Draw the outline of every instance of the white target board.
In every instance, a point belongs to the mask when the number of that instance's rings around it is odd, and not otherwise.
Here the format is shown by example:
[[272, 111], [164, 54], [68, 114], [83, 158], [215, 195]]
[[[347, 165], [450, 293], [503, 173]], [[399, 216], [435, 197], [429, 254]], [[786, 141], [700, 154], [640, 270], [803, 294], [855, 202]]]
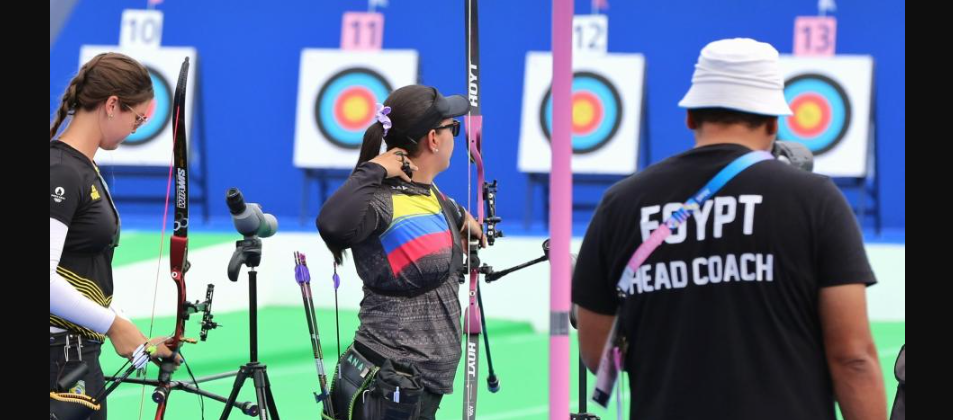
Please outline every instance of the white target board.
[[352, 169], [357, 161], [365, 130], [373, 123], [377, 103], [383, 103], [390, 92], [403, 86], [418, 83], [418, 53], [413, 50], [347, 51], [336, 49], [304, 49], [301, 56], [295, 137], [294, 166], [303, 168]]
[[873, 59], [869, 56], [838, 55], [826, 58], [804, 58], [784, 55], [780, 61], [785, 77], [785, 96], [794, 114], [780, 119], [778, 139], [801, 142], [810, 149], [815, 156], [814, 172], [834, 177], [850, 177], [861, 178], [867, 175], [869, 152], [874, 145], [870, 143], [873, 75]]
[[[635, 172], [638, 159], [644, 83], [645, 59], [641, 54], [610, 53], [603, 55], [590, 55], [574, 60], [574, 74], [572, 90], [572, 145], [573, 149], [572, 164], [573, 174], [630, 174]], [[549, 173], [551, 168], [552, 56], [550, 52], [528, 52], [526, 60], [518, 165], [522, 173]]]
[[103, 45], [83, 45], [80, 52], [80, 67], [100, 53], [113, 52], [125, 54], [138, 61], [148, 69], [153, 82], [154, 98], [147, 112], [148, 121], [131, 134], [118, 149], [111, 151], [101, 151], [97, 153], [97, 162], [102, 165], [149, 166], [169, 166], [173, 152], [172, 120], [172, 100], [181, 65], [187, 56], [190, 62], [186, 99], [185, 128], [192, 127], [192, 117], [194, 113], [193, 100], [197, 92], [194, 91], [197, 65], [197, 53], [195, 48], [187, 47], [131, 48]]

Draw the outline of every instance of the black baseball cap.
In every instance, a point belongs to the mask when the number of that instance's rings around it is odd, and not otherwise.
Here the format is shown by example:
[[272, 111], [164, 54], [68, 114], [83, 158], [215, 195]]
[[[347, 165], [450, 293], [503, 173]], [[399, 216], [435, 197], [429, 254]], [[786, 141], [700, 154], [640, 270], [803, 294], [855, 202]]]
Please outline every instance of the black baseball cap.
[[465, 115], [470, 111], [470, 104], [466, 97], [459, 95], [453, 95], [445, 97], [438, 92], [436, 88], [431, 87], [434, 95], [434, 99], [432, 104], [417, 121], [410, 125], [409, 130], [396, 130], [401, 134], [405, 136], [414, 144], [430, 130], [435, 128], [441, 121], [447, 118], [453, 118]]

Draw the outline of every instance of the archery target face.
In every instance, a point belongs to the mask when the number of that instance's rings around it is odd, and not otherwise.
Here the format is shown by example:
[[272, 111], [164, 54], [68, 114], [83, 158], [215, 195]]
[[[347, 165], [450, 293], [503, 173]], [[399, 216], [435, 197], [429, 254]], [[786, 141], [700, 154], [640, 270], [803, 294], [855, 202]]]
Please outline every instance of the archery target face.
[[[637, 54], [607, 54], [587, 56], [575, 62], [571, 101], [572, 113], [572, 167], [574, 173], [609, 174], [629, 174], [635, 171], [638, 158], [639, 129], [641, 125], [643, 84], [644, 80], [644, 58]], [[519, 153], [519, 167], [522, 172], [539, 173], [549, 172], [551, 167], [552, 96], [551, 92], [552, 60], [550, 53], [530, 52], [527, 56], [524, 84], [522, 120]]]
[[366, 52], [319, 49], [302, 50], [296, 124], [294, 162], [297, 167], [351, 169], [358, 157], [366, 129], [375, 122], [376, 104], [384, 102], [392, 90], [407, 85], [417, 83], [417, 51], [405, 50], [389, 50]]
[[794, 114], [780, 120], [779, 134], [780, 138], [800, 142], [810, 149], [816, 156], [822, 155], [836, 146], [844, 137], [851, 122], [851, 105], [846, 93], [837, 81], [820, 74], [807, 73], [793, 77], [785, 82], [785, 97]]
[[315, 121], [322, 134], [331, 142], [343, 148], [360, 149], [365, 131], [375, 121], [376, 103], [383, 103], [393, 89], [383, 76], [373, 70], [362, 68], [350, 68], [332, 76], [322, 87], [315, 102]]
[[[604, 77], [592, 72], [577, 72], [574, 76], [572, 88], [572, 144], [574, 153], [590, 153], [598, 150], [614, 137], [621, 124], [622, 116], [622, 103], [621, 98], [615, 86]], [[550, 88], [540, 108], [540, 121], [541, 127], [547, 139], [551, 140], [552, 114], [552, 96]]]
[[168, 167], [172, 154], [172, 97], [179, 72], [184, 58], [189, 57], [191, 63], [188, 80], [185, 109], [185, 128], [192, 128], [193, 104], [196, 93], [194, 87], [197, 64], [197, 54], [195, 49], [190, 47], [164, 47], [152, 49], [135, 48], [125, 49], [118, 46], [99, 46], [87, 45], [80, 48], [80, 66], [99, 54], [105, 52], [117, 52], [127, 55], [143, 64], [149, 72], [153, 86], [154, 98], [147, 112], [148, 121], [127, 138], [118, 149], [110, 151], [103, 150], [97, 153], [97, 162], [103, 165], [155, 166]]
[[785, 97], [794, 114], [779, 118], [778, 139], [800, 142], [812, 151], [815, 157], [814, 172], [835, 177], [866, 177], [871, 146], [870, 135], [873, 60], [868, 56], [838, 56], [827, 58], [803, 58], [786, 56], [782, 58], [781, 65], [785, 75]]

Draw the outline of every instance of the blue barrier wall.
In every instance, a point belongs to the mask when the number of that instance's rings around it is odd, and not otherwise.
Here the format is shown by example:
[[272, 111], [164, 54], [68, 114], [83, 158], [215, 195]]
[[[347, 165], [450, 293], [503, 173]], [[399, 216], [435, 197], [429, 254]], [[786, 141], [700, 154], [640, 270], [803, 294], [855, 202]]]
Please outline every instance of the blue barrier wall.
[[[263, 203], [272, 213], [298, 220], [303, 175], [292, 163], [299, 58], [302, 47], [335, 48], [339, 45], [342, 12], [367, 10], [365, 1], [198, 1], [168, 0], [158, 7], [165, 12], [163, 45], [197, 47], [199, 54], [200, 83], [206, 129], [207, 166], [212, 216], [228, 214], [223, 199], [226, 188], [238, 185], [250, 200]], [[750, 37], [771, 43], [783, 53], [791, 52], [794, 17], [815, 14], [817, 1], [697, 0], [637, 1], [614, 0], [607, 12], [610, 25], [609, 52], [642, 52], [647, 58], [648, 96], [651, 160], [655, 162], [692, 146], [691, 133], [684, 127], [684, 112], [675, 105], [687, 89], [699, 49], [712, 40], [730, 37]], [[485, 0], [480, 3], [485, 152], [487, 177], [500, 179], [499, 213], [508, 220], [522, 221], [525, 209], [527, 177], [516, 170], [525, 53], [550, 48], [550, 2], [541, 0]], [[838, 54], [870, 54], [875, 58], [876, 112], [884, 224], [887, 228], [905, 228], [905, 5], [901, 0], [842, 1], [838, 1]], [[463, 2], [446, 0], [394, 0], [382, 11], [386, 16], [384, 48], [419, 50], [422, 83], [435, 85], [444, 93], [464, 93]], [[122, 9], [145, 7], [143, 1], [80, 1], [50, 51], [50, 113], [58, 106], [59, 97], [76, 68], [81, 44], [117, 44]], [[436, 180], [452, 196], [466, 202], [465, 156], [460, 146], [450, 169]], [[116, 178], [117, 193], [165, 186], [136, 179]], [[598, 201], [599, 191], [580, 190], [578, 201]], [[124, 216], [156, 210], [124, 204]], [[590, 1], [576, 1], [576, 13], [589, 13]], [[308, 206], [311, 218], [318, 212], [316, 199]], [[584, 222], [589, 215], [581, 212], [575, 219]]]

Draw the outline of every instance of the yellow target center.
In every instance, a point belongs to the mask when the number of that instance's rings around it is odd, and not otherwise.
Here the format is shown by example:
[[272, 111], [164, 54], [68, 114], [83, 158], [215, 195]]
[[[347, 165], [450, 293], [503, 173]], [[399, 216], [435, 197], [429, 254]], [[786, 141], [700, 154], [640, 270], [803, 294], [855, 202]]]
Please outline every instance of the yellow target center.
[[817, 126], [822, 120], [822, 109], [815, 103], [809, 102], [802, 105], [797, 111], [795, 116], [799, 126], [807, 128], [812, 128]]
[[573, 122], [578, 125], [584, 125], [590, 123], [594, 117], [595, 111], [593, 105], [590, 101], [582, 100], [578, 100], [573, 103], [572, 115]]
[[360, 121], [366, 118], [369, 112], [369, 105], [363, 98], [356, 96], [351, 96], [353, 97], [346, 98], [343, 104], [343, 115], [348, 121], [355, 122]]

